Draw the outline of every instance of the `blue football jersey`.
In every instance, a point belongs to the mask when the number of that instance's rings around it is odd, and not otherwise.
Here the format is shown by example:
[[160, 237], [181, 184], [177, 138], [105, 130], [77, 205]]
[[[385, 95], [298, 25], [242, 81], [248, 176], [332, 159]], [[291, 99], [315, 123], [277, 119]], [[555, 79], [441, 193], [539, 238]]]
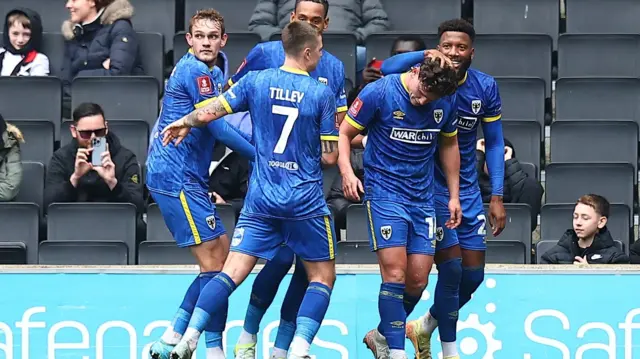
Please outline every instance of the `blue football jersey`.
[[179, 146], [170, 145], [162, 146], [162, 136], [158, 135], [167, 125], [187, 115], [197, 108], [204, 106], [220, 93], [223, 83], [223, 73], [217, 66], [211, 69], [204, 63], [196, 58], [190, 51], [182, 57], [175, 67], [167, 83], [164, 96], [160, 115], [151, 133], [148, 157], [146, 182], [149, 190], [177, 197], [182, 189], [208, 189], [209, 170], [215, 139], [207, 128], [193, 128], [190, 133]]
[[455, 95], [442, 98], [422, 106], [411, 105], [409, 92], [404, 82], [406, 74], [386, 76], [366, 86], [361, 92], [350, 108], [345, 118], [353, 126], [361, 130], [368, 129], [368, 140], [364, 155], [365, 183], [364, 182], [365, 200], [385, 200], [402, 203], [421, 205], [431, 205], [434, 191], [433, 184], [434, 159], [439, 135], [456, 136], [456, 114]]
[[335, 126], [335, 102], [333, 94], [329, 88], [310, 77], [308, 73], [290, 68], [283, 67], [279, 69], [270, 69], [248, 73], [219, 98], [228, 112], [249, 111], [252, 122], [252, 135], [256, 148], [256, 159], [242, 213], [257, 216], [284, 219], [303, 219], [330, 214], [323, 194], [321, 160], [321, 140], [337, 141], [338, 132]]
[[[460, 170], [460, 194], [472, 193], [479, 190], [477, 178], [476, 157], [476, 145], [479, 122], [485, 123], [501, 120], [501, 101], [497, 85], [494, 78], [484, 73], [474, 69], [469, 69], [464, 78], [459, 83], [457, 93], [458, 124], [457, 123], [461, 165]], [[445, 175], [437, 159], [436, 184], [438, 193], [448, 193]]]
[[[249, 53], [238, 69], [236, 74], [232, 76], [228, 83], [232, 85], [249, 72], [254, 71], [272, 68], [278, 68], [284, 64], [285, 56], [283, 45], [281, 41], [272, 41], [257, 44]], [[323, 50], [323, 55], [320, 60], [316, 69], [310, 73], [311, 77], [317, 80], [325, 85], [329, 86], [335, 97], [336, 108], [334, 112], [338, 113], [347, 111], [347, 104], [344, 86], [345, 73], [344, 72], [344, 64], [337, 58], [328, 52]]]

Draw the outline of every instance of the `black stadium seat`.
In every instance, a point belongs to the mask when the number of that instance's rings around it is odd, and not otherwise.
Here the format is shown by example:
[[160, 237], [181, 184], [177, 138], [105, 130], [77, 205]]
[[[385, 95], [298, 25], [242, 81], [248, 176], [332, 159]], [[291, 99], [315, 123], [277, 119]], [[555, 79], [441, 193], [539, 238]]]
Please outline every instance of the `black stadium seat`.
[[175, 21], [176, 17], [176, 0], [130, 0], [135, 10], [135, 15], [132, 20], [133, 20], [134, 29], [139, 32], [154, 32], [162, 34], [164, 39], [164, 49], [167, 51], [171, 49], [173, 45], [172, 41], [172, 37], [175, 32], [176, 25]]
[[640, 33], [640, 3], [636, 0], [566, 0], [566, 25], [568, 33], [609, 33], [618, 34], [622, 33], [631, 34], [636, 34]]
[[189, 21], [196, 11], [202, 9], [214, 8], [224, 16], [225, 26], [227, 32], [242, 31], [246, 31], [251, 17], [257, 4], [257, 0], [217, 0], [213, 1], [209, 0], [184, 0], [185, 4], [185, 30], [188, 30]]
[[432, 31], [435, 32], [439, 24], [446, 20], [457, 18], [461, 17], [461, 1], [451, 0], [382, 0], [383, 7], [387, 14], [392, 30], [401, 31], [424, 32]]
[[[502, 233], [496, 237], [492, 235], [490, 224], [488, 220], [489, 216], [488, 205], [485, 205], [485, 227], [487, 242], [502, 242], [504, 241], [519, 242], [523, 244], [522, 248], [525, 255], [524, 262], [517, 261], [517, 263], [531, 263], [531, 251], [532, 241], [531, 234], [532, 230], [531, 225], [531, 210], [530, 205], [518, 203], [505, 203], [504, 205], [507, 215], [506, 226]], [[512, 248], [500, 248], [495, 250], [499, 252], [503, 250], [511, 253], [515, 250]], [[506, 247], [514, 247], [507, 244]], [[491, 251], [488, 247], [487, 252]]]
[[[564, 34], [559, 37], [558, 50], [558, 77], [578, 77], [583, 76], [606, 77], [640, 77], [640, 63], [628, 60], [640, 58], [640, 34], [634, 34]], [[606, 53], [609, 59], [605, 65], [598, 56], [593, 55], [599, 53]]]
[[[126, 244], [118, 241], [81, 241], [44, 241], [40, 244], [39, 251], [39, 264], [46, 265], [128, 265], [128, 249]], [[131, 263], [136, 262], [133, 259]]]
[[48, 121], [15, 120], [5, 119], [9, 122], [19, 128], [22, 133], [25, 141], [20, 145], [22, 161], [32, 161], [44, 163], [48, 163], [52, 156], [54, 147], [55, 133], [55, 129], [54, 124]]
[[[37, 264], [38, 259], [39, 221], [39, 209], [36, 204], [23, 202], [11, 202], [7, 203], [0, 203], [0, 233], [0, 243], [22, 243], [26, 252], [26, 259], [29, 264]], [[27, 188], [24, 190], [31, 190]]]

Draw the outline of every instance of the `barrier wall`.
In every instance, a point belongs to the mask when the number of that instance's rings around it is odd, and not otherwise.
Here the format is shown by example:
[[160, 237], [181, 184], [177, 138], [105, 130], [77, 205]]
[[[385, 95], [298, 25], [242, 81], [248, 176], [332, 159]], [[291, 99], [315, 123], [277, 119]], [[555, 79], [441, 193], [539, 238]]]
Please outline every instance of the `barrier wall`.
[[[149, 344], [161, 335], [172, 316], [195, 272], [193, 268], [86, 268], [49, 268], [17, 269], [0, 268], [0, 359], [146, 359]], [[628, 268], [597, 270], [592, 269], [580, 270], [573, 267], [539, 270], [534, 267], [494, 267], [489, 269], [485, 281], [469, 305], [460, 311], [459, 342], [462, 358], [483, 359], [605, 359], [640, 359], [640, 286], [640, 271]], [[372, 358], [361, 342], [364, 333], [377, 325], [377, 296], [380, 279], [375, 267], [347, 267], [340, 269], [328, 314], [311, 351], [318, 359]], [[240, 330], [254, 274], [232, 295], [225, 342], [229, 359]], [[274, 305], [265, 316], [259, 336], [259, 358], [266, 358], [275, 338], [280, 304], [286, 288], [282, 285]], [[435, 280], [433, 275], [429, 286], [412, 317], [422, 314], [431, 303]], [[439, 344], [434, 337], [434, 358], [439, 358]], [[204, 359], [204, 347], [195, 356]]]

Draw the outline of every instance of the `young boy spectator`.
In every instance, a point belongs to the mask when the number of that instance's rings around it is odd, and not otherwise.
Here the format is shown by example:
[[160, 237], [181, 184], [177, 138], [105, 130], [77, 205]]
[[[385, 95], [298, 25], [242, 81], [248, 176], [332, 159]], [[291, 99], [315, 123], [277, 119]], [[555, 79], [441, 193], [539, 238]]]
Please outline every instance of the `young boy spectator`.
[[22, 134], [18, 128], [5, 122], [4, 118], [0, 114], [0, 202], [12, 201], [17, 195], [20, 189], [20, 185], [23, 171], [21, 162], [20, 147], [20, 143], [24, 141]]
[[46, 76], [50, 73], [49, 66], [49, 60], [46, 55], [41, 53], [42, 33], [43, 33], [41, 20], [39, 14], [32, 10], [24, 8], [19, 8], [9, 11], [5, 18], [3, 37], [4, 47], [0, 48], [0, 76]]
[[[390, 56], [393, 56], [404, 53], [417, 51], [426, 50], [426, 46], [423, 40], [419, 36], [413, 35], [402, 35], [395, 39], [390, 52]], [[361, 87], [382, 77], [383, 75], [380, 69], [380, 63], [376, 66], [370, 66], [372, 62], [370, 62], [362, 73], [363, 82]], [[371, 61], [377, 60], [374, 57]]]
[[[134, 12], [134, 8], [128, 0], [69, 0], [66, 5], [71, 15], [70, 20], [65, 21], [62, 26], [62, 33], [66, 39], [65, 48], [65, 56], [62, 71], [62, 78], [67, 99], [70, 94], [70, 86], [73, 79], [77, 76], [121, 76], [144, 75], [136, 32], [133, 28], [131, 21]], [[69, 113], [68, 98], [65, 103], [65, 115]]]
[[588, 194], [581, 197], [576, 204], [573, 216], [573, 228], [566, 231], [556, 246], [544, 253], [541, 259], [543, 264], [620, 264], [629, 263], [629, 258], [624, 252], [617, 248], [613, 239], [606, 226], [610, 209], [609, 203], [604, 197], [593, 194]]
[[[531, 209], [531, 227], [533, 231], [537, 226], [537, 218], [541, 209], [542, 197], [544, 193], [544, 189], [536, 179], [529, 177], [522, 167], [516, 156], [515, 150], [511, 142], [504, 138], [505, 145], [504, 162], [505, 169], [504, 176], [503, 199], [504, 203], [521, 203], [528, 204]], [[485, 158], [485, 146], [484, 139], [478, 139], [476, 149], [476, 166], [479, 175], [478, 179], [484, 203], [489, 203], [491, 199], [492, 189]]]

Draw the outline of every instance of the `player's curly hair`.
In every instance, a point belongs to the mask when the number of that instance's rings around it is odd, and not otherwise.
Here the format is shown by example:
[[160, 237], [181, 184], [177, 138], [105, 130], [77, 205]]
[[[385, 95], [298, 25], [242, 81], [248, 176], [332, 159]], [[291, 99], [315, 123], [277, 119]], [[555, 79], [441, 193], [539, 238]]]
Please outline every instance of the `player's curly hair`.
[[419, 79], [424, 90], [430, 92], [434, 93], [440, 96], [449, 96], [455, 93], [458, 83], [456, 70], [449, 66], [442, 67], [439, 60], [432, 59], [428, 59], [421, 64], [419, 71]]
[[225, 27], [224, 18], [217, 10], [213, 9], [203, 9], [197, 11], [190, 20], [189, 25], [189, 33], [192, 33], [192, 29], [194, 25], [197, 21], [203, 20], [207, 20], [211, 21], [215, 23], [216, 22], [220, 24], [221, 35], [225, 34]]
[[463, 19], [451, 19], [453, 20], [448, 20], [441, 23], [438, 28], [438, 38], [441, 38], [444, 32], [459, 32], [466, 33], [470, 38], [473, 43], [475, 41], [476, 33], [474, 28], [472, 24], [467, 21]]

